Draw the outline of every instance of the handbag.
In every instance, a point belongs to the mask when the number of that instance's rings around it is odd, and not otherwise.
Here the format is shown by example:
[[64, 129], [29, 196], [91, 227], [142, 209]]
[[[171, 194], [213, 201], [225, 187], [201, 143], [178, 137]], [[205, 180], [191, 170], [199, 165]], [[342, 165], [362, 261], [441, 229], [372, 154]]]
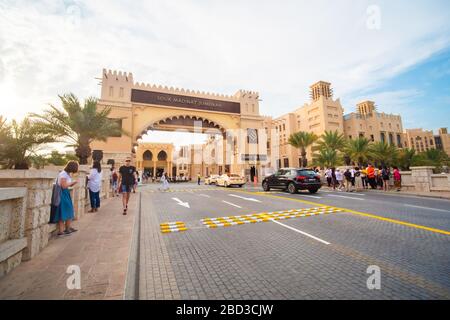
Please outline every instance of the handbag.
[[51, 205], [58, 206], [60, 205], [61, 199], [61, 194], [62, 190], [61, 186], [57, 183], [57, 180], [56, 180], [53, 186], [52, 191]]
[[61, 200], [61, 195], [62, 189], [57, 182], [57, 178], [53, 186], [52, 190], [52, 194], [50, 207], [50, 217], [49, 222], [52, 223], [55, 221], [55, 217], [57, 213], [57, 210], [60, 204]]

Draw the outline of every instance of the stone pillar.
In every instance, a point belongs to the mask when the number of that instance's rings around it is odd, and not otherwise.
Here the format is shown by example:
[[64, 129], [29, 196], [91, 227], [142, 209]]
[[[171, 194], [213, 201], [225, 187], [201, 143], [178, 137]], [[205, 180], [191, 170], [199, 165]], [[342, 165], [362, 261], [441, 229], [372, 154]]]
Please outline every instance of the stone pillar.
[[414, 191], [421, 192], [430, 192], [432, 184], [431, 177], [432, 176], [434, 167], [432, 166], [423, 166], [419, 167], [410, 167], [412, 184], [414, 185]]

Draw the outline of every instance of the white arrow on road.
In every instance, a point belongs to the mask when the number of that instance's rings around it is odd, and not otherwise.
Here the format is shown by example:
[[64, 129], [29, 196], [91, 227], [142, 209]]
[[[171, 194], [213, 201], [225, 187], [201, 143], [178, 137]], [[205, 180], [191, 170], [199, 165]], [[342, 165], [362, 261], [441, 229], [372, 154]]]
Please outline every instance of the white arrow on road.
[[232, 194], [229, 194], [229, 196], [230, 196], [242, 199], [249, 201], [257, 202], [261, 202], [262, 201], [252, 198], [248, 198]]
[[182, 202], [180, 199], [176, 198], [171, 198], [174, 200], [180, 205], [186, 207], [186, 208], [190, 208], [189, 203], [187, 202]]

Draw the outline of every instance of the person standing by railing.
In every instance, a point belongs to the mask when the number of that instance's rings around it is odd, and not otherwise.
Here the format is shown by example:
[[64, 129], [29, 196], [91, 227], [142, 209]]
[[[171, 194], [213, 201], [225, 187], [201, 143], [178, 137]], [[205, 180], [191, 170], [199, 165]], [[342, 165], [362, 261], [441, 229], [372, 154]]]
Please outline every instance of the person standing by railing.
[[400, 191], [401, 189], [401, 175], [399, 170], [398, 167], [394, 166], [393, 169], [394, 169], [393, 173], [394, 185], [397, 190], [395, 191]]
[[57, 183], [61, 189], [60, 194], [60, 201], [58, 206], [55, 211], [55, 214], [51, 220], [51, 223], [57, 223], [59, 232], [57, 234], [58, 237], [61, 237], [69, 235], [77, 230], [71, 227], [71, 223], [74, 218], [74, 209], [71, 197], [69, 188], [74, 186], [78, 181], [72, 181], [72, 174], [78, 173], [79, 164], [75, 161], [69, 161], [66, 165], [64, 169], [60, 172], [57, 179]]

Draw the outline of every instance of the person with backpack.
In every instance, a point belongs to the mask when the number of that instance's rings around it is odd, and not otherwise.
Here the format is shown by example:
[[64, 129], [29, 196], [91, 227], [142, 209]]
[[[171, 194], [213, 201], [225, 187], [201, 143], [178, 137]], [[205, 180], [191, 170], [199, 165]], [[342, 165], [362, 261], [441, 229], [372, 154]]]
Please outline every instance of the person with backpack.
[[372, 189], [376, 189], [375, 172], [375, 170], [373, 166], [369, 164], [366, 171], [367, 171], [367, 176], [368, 182]]
[[386, 166], [384, 166], [381, 171], [381, 176], [383, 184], [383, 190], [385, 191], [389, 191], [389, 187], [390, 171]]
[[394, 185], [396, 189], [396, 191], [400, 191], [401, 189], [401, 175], [399, 170], [398, 167], [394, 166], [393, 169], [394, 169], [393, 173]]
[[353, 179], [351, 171], [347, 168], [345, 172], [344, 171], [345, 183], [345, 191], [347, 192], [351, 192], [352, 190], [352, 185]]

